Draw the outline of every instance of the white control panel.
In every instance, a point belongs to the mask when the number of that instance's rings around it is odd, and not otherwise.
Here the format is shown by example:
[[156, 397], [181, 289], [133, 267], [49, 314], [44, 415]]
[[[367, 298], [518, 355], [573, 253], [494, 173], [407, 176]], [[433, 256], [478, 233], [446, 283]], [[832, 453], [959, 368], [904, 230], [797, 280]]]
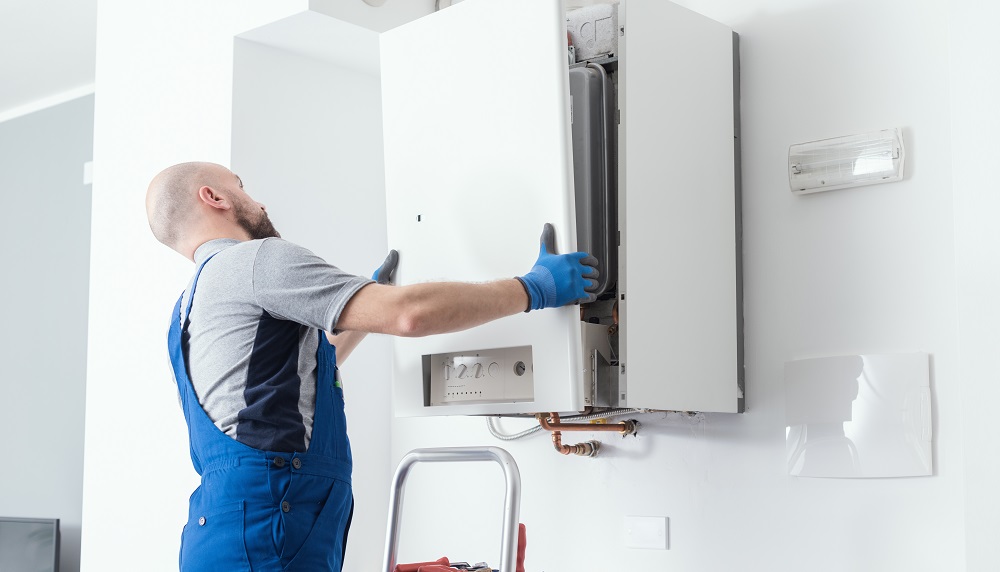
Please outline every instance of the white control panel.
[[429, 382], [429, 405], [448, 405], [458, 403], [507, 403], [533, 401], [534, 397], [533, 366], [531, 346], [435, 354], [424, 357], [424, 379]]

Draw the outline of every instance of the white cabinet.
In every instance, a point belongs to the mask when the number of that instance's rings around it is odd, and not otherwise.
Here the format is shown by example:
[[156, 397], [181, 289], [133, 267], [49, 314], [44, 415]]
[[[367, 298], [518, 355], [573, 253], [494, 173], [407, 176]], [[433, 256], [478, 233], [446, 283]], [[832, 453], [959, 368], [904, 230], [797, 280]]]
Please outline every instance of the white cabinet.
[[[729, 28], [663, 0], [625, 0], [620, 4], [618, 59], [608, 65], [617, 77], [619, 118], [618, 149], [619, 275], [616, 296], [620, 321], [618, 344], [609, 345], [606, 326], [585, 325], [578, 306], [531, 312], [454, 334], [394, 341], [394, 401], [399, 415], [502, 414], [581, 410], [594, 403], [594, 380], [617, 391], [600, 399], [610, 405], [674, 410], [733, 412], [743, 411], [737, 37]], [[577, 249], [565, 8], [558, 0], [468, 0], [380, 35], [388, 239], [402, 256], [397, 278], [400, 285], [435, 280], [483, 281], [525, 274], [536, 258], [543, 223], [555, 224], [560, 253]], [[604, 359], [595, 378], [590, 357], [596, 348]]]

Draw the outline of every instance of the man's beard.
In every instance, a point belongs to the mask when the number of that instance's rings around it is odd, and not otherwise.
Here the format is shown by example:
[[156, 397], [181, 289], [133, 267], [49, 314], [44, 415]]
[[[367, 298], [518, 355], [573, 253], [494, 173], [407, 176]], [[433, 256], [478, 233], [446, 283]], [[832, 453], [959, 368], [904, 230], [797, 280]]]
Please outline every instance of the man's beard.
[[[248, 209], [240, 206], [237, 210], [237, 222], [250, 236], [252, 240], [275, 237], [280, 239], [280, 235], [271, 222], [265, 211], [256, 208]], [[256, 219], [252, 218], [254, 214], [258, 215]]]

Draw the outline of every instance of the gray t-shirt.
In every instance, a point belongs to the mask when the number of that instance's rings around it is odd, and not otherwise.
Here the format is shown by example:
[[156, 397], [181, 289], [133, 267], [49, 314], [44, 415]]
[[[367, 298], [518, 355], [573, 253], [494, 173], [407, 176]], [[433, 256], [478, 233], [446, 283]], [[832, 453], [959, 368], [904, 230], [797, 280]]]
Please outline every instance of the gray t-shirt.
[[[242, 242], [231, 239], [216, 239], [203, 244], [194, 253], [198, 265], [215, 253], [203, 270], [197, 286], [188, 327], [188, 343], [185, 349], [188, 372], [199, 400], [211, 420], [228, 436], [257, 449], [284, 452], [302, 452], [308, 449], [313, 422], [317, 368], [316, 355], [321, 331], [335, 332], [341, 312], [351, 297], [372, 280], [343, 272], [302, 247], [278, 238]], [[190, 292], [190, 282], [182, 300], [182, 315]]]

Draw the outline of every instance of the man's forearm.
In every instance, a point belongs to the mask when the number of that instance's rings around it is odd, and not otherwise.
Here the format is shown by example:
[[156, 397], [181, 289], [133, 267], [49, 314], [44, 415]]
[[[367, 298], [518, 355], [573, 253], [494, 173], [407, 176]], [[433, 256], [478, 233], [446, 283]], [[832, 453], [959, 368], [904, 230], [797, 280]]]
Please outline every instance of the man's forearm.
[[528, 298], [524, 288], [518, 280], [510, 279], [486, 283], [431, 283], [410, 285], [402, 288], [410, 291], [405, 293], [412, 305], [414, 324], [410, 326], [411, 333], [403, 335], [421, 336], [465, 330], [491, 321], [525, 311], [528, 306]]
[[366, 336], [367, 332], [349, 331], [343, 331], [337, 334], [332, 334], [326, 332], [327, 339], [331, 345], [335, 346], [338, 366], [343, 364], [348, 357]]
[[529, 272], [521, 277], [487, 283], [465, 283], [447, 282], [414, 284], [396, 287], [387, 285], [398, 260], [397, 251], [392, 251], [375, 275], [379, 277], [387, 270], [386, 279], [364, 286], [352, 296], [341, 313], [337, 329], [416, 337], [460, 331], [524, 311], [558, 307], [577, 302], [594, 301], [598, 275], [596, 259], [583, 252], [556, 255], [554, 226], [547, 223], [543, 226], [538, 258]]
[[343, 311], [337, 327], [341, 329], [414, 337], [465, 330], [493, 320], [523, 312], [528, 306], [528, 296], [520, 282], [514, 279], [484, 283], [463, 283], [453, 282], [423, 283], [397, 287], [372, 284], [363, 288], [353, 296]]

